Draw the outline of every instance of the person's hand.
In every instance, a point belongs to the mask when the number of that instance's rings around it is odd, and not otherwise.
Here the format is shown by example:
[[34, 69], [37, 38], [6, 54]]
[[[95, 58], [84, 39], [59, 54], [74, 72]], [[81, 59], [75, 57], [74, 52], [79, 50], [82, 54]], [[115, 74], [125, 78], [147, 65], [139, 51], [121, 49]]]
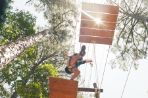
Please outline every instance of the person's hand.
[[88, 62], [92, 62], [92, 60], [88, 60]]
[[88, 63], [92, 62], [92, 60], [86, 60], [86, 63]]

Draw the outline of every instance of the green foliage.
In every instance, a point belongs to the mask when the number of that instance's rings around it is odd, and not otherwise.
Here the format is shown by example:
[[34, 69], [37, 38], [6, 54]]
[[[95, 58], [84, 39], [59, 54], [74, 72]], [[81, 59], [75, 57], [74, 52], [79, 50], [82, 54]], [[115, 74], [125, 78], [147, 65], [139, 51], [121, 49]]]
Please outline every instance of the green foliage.
[[[138, 60], [147, 58], [148, 50], [147, 40], [148, 34], [148, 26], [147, 22], [148, 18], [147, 19], [148, 11], [147, 6], [145, 6], [145, 0], [132, 0], [128, 1], [122, 0], [120, 6], [120, 12], [118, 16], [118, 21], [117, 28], [118, 32], [116, 35], [116, 39], [114, 39], [115, 45], [114, 43], [113, 49], [112, 49], [116, 57], [114, 58], [113, 59], [111, 63], [112, 63], [113, 67], [119, 66], [119, 68], [120, 68], [127, 71], [132, 64], [135, 69], [139, 68], [138, 67]], [[111, 1], [115, 1], [117, 0], [113, 0]]]
[[[64, 10], [64, 7], [63, 5], [60, 6], [63, 6], [63, 9], [61, 10], [56, 7], [57, 8], [50, 11], [54, 11], [50, 13], [52, 17], [51, 21], [48, 23], [52, 24], [52, 27], [54, 31], [52, 35], [54, 35], [52, 37], [45, 42], [37, 43], [33, 46], [27, 49], [12, 62], [0, 71], [1, 81], [10, 86], [11, 92], [9, 93], [14, 94], [12, 93], [17, 92], [17, 96], [18, 95], [24, 98], [42, 98], [40, 97], [47, 98], [48, 96], [48, 77], [51, 76], [55, 77], [58, 76], [57, 67], [61, 67], [62, 64], [64, 60], [59, 58], [63, 56], [61, 52], [66, 48], [67, 48], [65, 43], [64, 43], [67, 38], [67, 37], [71, 32], [72, 27], [73, 29], [72, 21], [70, 21], [70, 18], [73, 13], [73, 12], [68, 10]], [[23, 37], [29, 36], [34, 34], [35, 33], [34, 26], [35, 22], [35, 18], [31, 16], [28, 12], [18, 12], [18, 11], [15, 13], [11, 12], [7, 13], [7, 19], [5, 23], [5, 24], [0, 32], [0, 44], [3, 45], [9, 42], [16, 41], [18, 40], [16, 39], [22, 39], [23, 41]], [[33, 91], [37, 91], [37, 96], [33, 96], [36, 92]], [[56, 55], [50, 55], [54, 53], [55, 51]], [[67, 11], [67, 13], [66, 13], [62, 11]], [[27, 89], [29, 88], [30, 90]]]
[[6, 88], [4, 88], [1, 84], [0, 87], [0, 94], [1, 98], [6, 98], [4, 97], [9, 98], [10, 95]]
[[[34, 25], [35, 27], [35, 17], [34, 17], [28, 12], [19, 11], [13, 12], [9, 11], [6, 13], [6, 17], [5, 21], [1, 27], [0, 32], [0, 45], [3, 45], [21, 38], [35, 34]], [[9, 85], [12, 90], [15, 90], [15, 86], [18, 79], [23, 79], [21, 78], [26, 77], [29, 71], [30, 67], [27, 66], [33, 63], [30, 62], [34, 62], [36, 58], [36, 49], [34, 46], [27, 49], [24, 55], [23, 54], [13, 62], [6, 67], [1, 70], [0, 73], [0, 87], [3, 88], [2, 91], [2, 93], [0, 93], [0, 96], [7, 96], [8, 98], [8, 94], [12, 93], [5, 90], [6, 89], [3, 84], [3, 83]], [[27, 60], [29, 62], [26, 62]], [[26, 58], [26, 61], [25, 60]]]
[[53, 0], [49, 1], [51, 2], [52, 6], [49, 6], [48, 4], [48, 9], [52, 11], [51, 12], [47, 11], [46, 12], [45, 17], [46, 15], [53, 29], [55, 37], [56, 40], [57, 38], [59, 42], [62, 42], [70, 39], [71, 37], [72, 39], [73, 33], [74, 33], [76, 32], [72, 30], [75, 30], [76, 24], [75, 24], [76, 22], [77, 14], [76, 10], [77, 11], [73, 3], [71, 2], [73, 1], [68, 0], [62, 1], [64, 0], [59, 0], [51, 1]]
[[10, 7], [9, 4], [13, 1], [11, 0], [0, 0], [0, 30], [1, 28], [1, 27], [5, 21], [6, 13], [7, 9], [11, 8]]
[[[66, 41], [70, 39], [71, 37], [72, 39], [73, 33], [75, 33], [76, 24], [77, 20], [76, 19], [78, 15], [77, 10], [75, 4], [74, 5], [75, 0], [63, 0], [65, 1], [61, 0], [29, 0], [32, 1], [34, 5], [37, 5], [36, 6], [38, 10], [42, 8], [42, 9], [44, 8], [45, 10], [42, 10], [45, 12], [45, 16], [49, 23], [51, 28], [51, 30], [53, 34], [54, 39], [58, 42], [61, 43]], [[38, 2], [36, 3], [36, 1], [40, 1]]]
[[19, 94], [21, 98], [42, 98], [41, 87], [40, 83], [38, 82], [35, 82], [31, 83], [27, 85], [20, 85], [18, 84], [16, 89], [18, 90], [16, 90], [18, 94]]
[[33, 77], [34, 79], [34, 81], [39, 81], [41, 84], [42, 90], [42, 94], [43, 98], [47, 98], [48, 96], [48, 80], [49, 76], [57, 77], [58, 75], [57, 69], [51, 64], [44, 64], [42, 65], [37, 69], [36, 70]]
[[34, 77], [37, 77], [35, 78], [36, 80], [38, 76], [39, 77], [42, 73], [42, 78], [44, 78], [44, 79], [48, 77], [49, 76], [54, 76], [54, 77], [58, 76], [58, 73], [56, 68], [51, 64], [44, 64], [40, 66], [36, 71], [36, 73]]
[[[10, 92], [13, 93], [15, 91], [17, 91], [17, 95], [20, 96], [21, 96], [21, 98], [47, 98], [48, 96], [48, 77], [50, 76], [57, 77], [58, 75], [57, 69], [51, 64], [46, 64], [48, 63], [37, 65], [33, 65], [36, 60], [37, 63], [37, 58], [35, 59], [36, 56], [34, 56], [36, 53], [36, 48], [37, 47], [33, 46], [29, 48], [21, 55], [14, 61], [12, 62], [0, 71], [1, 72], [0, 76], [1, 81], [9, 85], [12, 91]], [[40, 84], [39, 88], [35, 88], [28, 86], [28, 84], [32, 84], [33, 86], [33, 83], [38, 83]], [[37, 90], [37, 91], [41, 89], [40, 94], [36, 95], [35, 97], [33, 96], [34, 94], [33, 89]], [[30, 93], [24, 91], [30, 87], [32, 89], [28, 92]], [[28, 59], [29, 55], [31, 58]], [[36, 97], [38, 96], [43, 96], [41, 97]], [[2, 84], [1, 86], [3, 86]], [[36, 66], [38, 67], [35, 67]], [[27, 95], [28, 94], [30, 95]], [[26, 96], [28, 97], [25, 97]]]
[[[6, 67], [1, 70], [1, 80], [10, 86], [11, 86], [11, 89], [16, 90], [19, 96], [21, 96], [23, 98], [46, 98], [48, 95], [48, 77], [51, 76], [55, 77], [58, 76], [58, 73], [56, 68], [51, 64], [42, 64], [39, 66], [38, 64], [35, 68], [33, 67], [37, 65], [32, 65], [34, 64], [34, 63], [37, 59], [37, 46], [33, 46], [29, 48], [21, 55], [14, 61]], [[27, 89], [29, 88], [30, 90]], [[38, 94], [35, 94], [36, 93]]]
[[10, 11], [6, 13], [6, 20], [3, 26], [0, 31], [1, 38], [0, 41], [0, 45], [1, 45], [5, 44], [9, 42], [16, 41], [18, 39], [28, 36], [35, 34], [35, 32], [34, 28], [36, 19], [28, 12], [19, 11], [13, 12]]

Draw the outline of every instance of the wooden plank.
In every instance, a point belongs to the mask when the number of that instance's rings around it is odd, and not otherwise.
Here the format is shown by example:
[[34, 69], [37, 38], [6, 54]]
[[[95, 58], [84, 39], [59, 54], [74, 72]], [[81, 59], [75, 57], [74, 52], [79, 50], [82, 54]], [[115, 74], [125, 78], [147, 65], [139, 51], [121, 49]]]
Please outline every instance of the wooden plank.
[[86, 11], [99, 12], [107, 13], [114, 14], [118, 14], [119, 11], [119, 7], [118, 6], [108, 5], [99, 4], [89, 3], [82, 3], [82, 10]]
[[98, 24], [93, 20], [85, 20], [81, 19], [81, 27], [86, 27], [91, 28], [102, 29], [111, 30], [115, 30], [116, 24], [116, 23], [100, 22], [102, 23]]
[[101, 21], [112, 22], [116, 22], [117, 21], [117, 17], [118, 15], [107, 14], [103, 13], [99, 13], [89, 12], [84, 12], [86, 13], [81, 13], [81, 19], [93, 20], [92, 19], [93, 16], [93, 19], [98, 19], [98, 17]]
[[49, 98], [76, 98], [77, 95], [78, 83], [77, 81], [70, 80], [58, 78], [50, 77], [49, 80]]
[[86, 36], [80, 36], [79, 38], [79, 42], [89, 43], [100, 44], [104, 44], [111, 45], [112, 43], [112, 38], [106, 38], [100, 37]]
[[113, 37], [114, 35], [114, 31], [109, 30], [105, 30], [95, 29], [82, 27], [81, 29], [80, 27], [80, 35], [86, 35], [95, 36], [108, 37]]

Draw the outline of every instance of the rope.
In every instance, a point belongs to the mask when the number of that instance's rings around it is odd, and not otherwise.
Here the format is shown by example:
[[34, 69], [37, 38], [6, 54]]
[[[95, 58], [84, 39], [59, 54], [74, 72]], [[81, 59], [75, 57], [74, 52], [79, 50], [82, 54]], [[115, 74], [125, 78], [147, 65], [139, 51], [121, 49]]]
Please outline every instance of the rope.
[[93, 44], [94, 51], [93, 55], [94, 53], [94, 63], [96, 68], [95, 72], [96, 76], [95, 74], [96, 78], [96, 82], [99, 83], [99, 79], [98, 68], [96, 60], [96, 53], [95, 44]]
[[123, 87], [123, 92], [122, 90], [121, 98], [123, 98], [123, 96], [127, 83], [131, 70], [132, 66], [132, 65], [131, 63], [130, 69], [129, 69], [127, 77], [125, 83]]
[[[88, 54], [87, 53], [89, 52], [89, 48], [91, 47], [88, 47], [86, 54], [87, 54], [87, 58], [88, 58]], [[86, 75], [86, 71], [87, 67], [85, 67], [85, 78], [87, 74]], [[85, 64], [88, 65], [88, 64], [89, 63]]]
[[101, 85], [102, 86], [105, 73], [107, 62], [109, 53], [110, 47], [109, 45], [109, 47], [106, 59], [104, 69], [101, 82], [100, 87], [101, 89]]
[[91, 74], [90, 75], [88, 84], [90, 84], [90, 82], [92, 79], [91, 80], [92, 76], [92, 68], [91, 66], [90, 72]]
[[[91, 83], [91, 80], [92, 80], [91, 78], [92, 78], [92, 74], [93, 74], [92, 67], [90, 67], [90, 65], [88, 65], [88, 63], [87, 63], [87, 66], [89, 66], [90, 68], [89, 72], [90, 72], [90, 75], [89, 76], [87, 85], [91, 86], [89, 84]], [[90, 52], [90, 44], [89, 43], [88, 54]], [[88, 58], [88, 57], [87, 57]], [[88, 67], [87, 67], [88, 68]]]

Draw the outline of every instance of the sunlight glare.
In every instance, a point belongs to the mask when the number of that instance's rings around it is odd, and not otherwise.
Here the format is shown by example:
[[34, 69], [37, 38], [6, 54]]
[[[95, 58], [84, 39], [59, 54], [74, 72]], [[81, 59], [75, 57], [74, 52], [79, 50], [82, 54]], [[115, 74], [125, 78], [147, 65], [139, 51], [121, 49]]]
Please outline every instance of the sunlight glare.
[[102, 22], [101, 18], [97, 17], [99, 18], [96, 18], [92, 16], [83, 10], [82, 9], [82, 13], [89, 17], [90, 18], [94, 21], [97, 23], [95, 24], [99, 24], [98, 25], [102, 23]]
[[96, 18], [98, 19], [95, 19], [96, 24], [98, 25], [102, 23], [102, 20], [100, 18]]

